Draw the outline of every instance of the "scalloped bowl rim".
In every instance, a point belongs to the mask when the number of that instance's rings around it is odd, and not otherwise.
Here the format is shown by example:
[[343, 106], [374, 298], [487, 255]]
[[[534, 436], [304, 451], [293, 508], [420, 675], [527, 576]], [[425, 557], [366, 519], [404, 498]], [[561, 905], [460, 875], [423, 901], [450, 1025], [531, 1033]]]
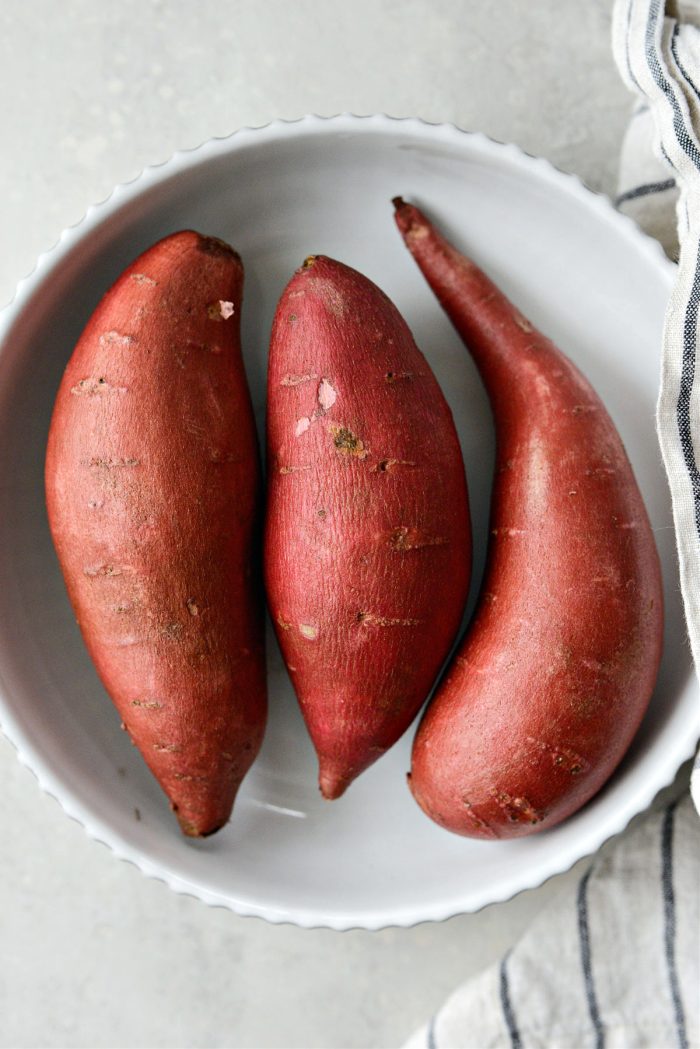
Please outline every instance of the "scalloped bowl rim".
[[[535, 866], [528, 877], [521, 876], [516, 887], [504, 886], [501, 892], [486, 891], [482, 900], [464, 907], [436, 902], [393, 915], [388, 922], [381, 913], [367, 912], [362, 921], [340, 914], [322, 920], [315, 914], [245, 904], [192, 883], [164, 865], [157, 865], [130, 846], [108, 823], [93, 816], [44, 761], [33, 741], [25, 735], [5, 705], [5, 686], [0, 667], [0, 730], [15, 748], [20, 762], [34, 774], [41, 789], [56, 801], [69, 817], [81, 825], [89, 837], [110, 849], [118, 859], [131, 863], [146, 876], [163, 882], [176, 893], [196, 898], [209, 906], [225, 908], [241, 916], [261, 917], [274, 924], [292, 924], [306, 928], [327, 928], [342, 931], [358, 928], [373, 930], [390, 927], [410, 927], [426, 921], [442, 921], [461, 913], [473, 913], [490, 904], [503, 902], [551, 880], [625, 830], [631, 820], [649, 806], [659, 792], [672, 783], [681, 765], [694, 754], [700, 730], [700, 704], [695, 724], [688, 724], [686, 735], [678, 735], [658, 766], [658, 777], [617, 809], [615, 818], [602, 822], [599, 836], [582, 853], [574, 847], [562, 850], [556, 863], [549, 862], [545, 871]], [[19, 281], [13, 298], [0, 312], [0, 356], [5, 338], [38, 287], [86, 233], [103, 222], [126, 203], [176, 173], [195, 167], [210, 157], [228, 153], [263, 135], [267, 141], [292, 137], [300, 132], [322, 134], [329, 128], [356, 132], [359, 127], [371, 134], [404, 129], [418, 136], [468, 141], [486, 154], [507, 152], [512, 160], [528, 169], [536, 168], [540, 176], [582, 198], [613, 224], [670, 277], [676, 267], [667, 259], [659, 242], [643, 233], [631, 218], [617, 211], [608, 198], [588, 188], [578, 176], [561, 171], [544, 158], [531, 156], [515, 145], [502, 143], [479, 132], [465, 131], [450, 123], [435, 123], [415, 118], [342, 113], [334, 116], [308, 115], [295, 120], [275, 120], [263, 125], [242, 127], [228, 135], [211, 138], [196, 146], [174, 152], [168, 159], [146, 167], [132, 179], [116, 185], [106, 198], [89, 206], [81, 220], [63, 230], [55, 244], [40, 254], [33, 269]]]

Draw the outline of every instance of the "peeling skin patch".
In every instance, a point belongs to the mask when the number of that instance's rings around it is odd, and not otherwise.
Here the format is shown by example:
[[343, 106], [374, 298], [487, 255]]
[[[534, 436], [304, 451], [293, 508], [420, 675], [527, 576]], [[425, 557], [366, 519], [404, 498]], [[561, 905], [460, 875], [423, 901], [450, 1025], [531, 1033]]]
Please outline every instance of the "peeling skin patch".
[[366, 458], [368, 454], [368, 450], [361, 439], [354, 434], [349, 428], [340, 426], [331, 426], [330, 431], [332, 435], [334, 444], [339, 453], [362, 460]]
[[324, 413], [330, 410], [337, 400], [337, 392], [330, 382], [324, 378], [320, 382], [317, 394], [318, 404]]
[[276, 621], [280, 628], [286, 631], [290, 630], [292, 625], [289, 621], [285, 620], [282, 614], [278, 613]]
[[387, 472], [391, 470], [396, 466], [404, 466], [415, 467], [416, 463], [412, 461], [399, 460], [394, 458], [386, 458], [379, 461], [372, 469], [373, 472]]
[[613, 467], [607, 466], [602, 466], [600, 467], [590, 468], [585, 471], [585, 476], [590, 477], [598, 477], [603, 478], [615, 475], [616, 471]]
[[536, 809], [526, 797], [513, 797], [507, 793], [494, 790], [490, 793], [510, 822], [528, 823], [534, 825], [544, 820], [544, 814]]
[[590, 763], [579, 754], [568, 748], [557, 747], [544, 741], [538, 740], [533, 737], [527, 737], [529, 743], [542, 752], [547, 753], [550, 757], [554, 766], [573, 775], [577, 775], [590, 767]]
[[445, 537], [432, 536], [419, 529], [400, 526], [392, 530], [389, 535], [389, 545], [396, 551], [402, 552], [429, 547], [445, 545], [449, 542]]
[[599, 410], [599, 406], [594, 404], [577, 404], [570, 409], [570, 413], [573, 415], [587, 414], [596, 412]]
[[126, 572], [131, 571], [130, 566], [122, 566], [106, 564], [84, 567], [83, 571], [85, 575], [92, 578], [101, 576], [108, 577], [120, 576]]
[[149, 699], [135, 699], [131, 701], [131, 706], [151, 710], [155, 710], [162, 709], [164, 705], [163, 703], [157, 700]]
[[279, 467], [278, 472], [282, 475], [286, 475], [298, 472], [308, 471], [313, 468], [309, 465], [299, 465], [297, 466], [291, 465], [289, 466], [285, 466]]
[[159, 283], [156, 280], [142, 273], [135, 273], [130, 276], [131, 280], [140, 285], [146, 285], [155, 286]]
[[417, 225], [413, 225], [406, 231], [405, 236], [411, 241], [418, 241], [427, 237], [429, 233], [427, 227]]
[[[295, 436], [299, 437], [309, 429], [312, 424], [316, 422], [321, 418], [330, 410], [337, 400], [337, 392], [328, 379], [323, 378], [318, 387], [316, 396], [317, 400], [317, 406], [314, 410], [311, 416], [299, 418], [295, 430]], [[307, 381], [307, 377], [302, 377], [299, 381]], [[309, 375], [308, 379], [313, 378]]]
[[170, 622], [161, 627], [159, 633], [168, 640], [176, 640], [180, 638], [183, 628], [181, 624], [177, 622]]
[[467, 816], [474, 825], [481, 830], [486, 832], [490, 836], [495, 838], [497, 836], [495, 832], [488, 822], [481, 817], [475, 812], [472, 804], [467, 798], [463, 799], [463, 803]]
[[215, 300], [207, 305], [207, 314], [210, 319], [219, 322], [229, 319], [235, 313], [235, 307], [232, 302], [224, 300]]
[[283, 377], [280, 383], [281, 386], [286, 387], [294, 387], [309, 382], [317, 380], [318, 376], [312, 373], [304, 375], [295, 375], [291, 374]]
[[[316, 296], [329, 313], [339, 318], [343, 317], [347, 309], [347, 304], [344, 297], [333, 281], [311, 274], [308, 279], [308, 289]], [[312, 258], [311, 267], [316, 259]], [[310, 268], [304, 263], [305, 268]]]
[[318, 636], [319, 630], [317, 625], [301, 623], [299, 626], [299, 631], [302, 636], [308, 640], [316, 640]]
[[81, 460], [81, 465], [92, 467], [110, 469], [117, 468], [132, 467], [140, 465], [140, 460], [133, 458], [104, 458], [94, 457], [88, 460]]
[[121, 638], [116, 640], [114, 643], [116, 647], [130, 647], [141, 643], [141, 639], [135, 635], [126, 635]]
[[133, 344], [136, 340], [134, 336], [128, 334], [124, 334], [114, 330], [103, 333], [98, 340], [100, 345], [111, 345], [115, 344], [128, 346]]
[[195, 600], [190, 597], [185, 604], [190, 615], [194, 617], [199, 616], [199, 608]]
[[386, 384], [393, 384], [398, 381], [404, 380], [405, 381], [409, 381], [413, 379], [415, 373], [409, 372], [399, 372], [389, 371], [384, 376]]
[[115, 387], [110, 385], [103, 376], [98, 378], [86, 378], [78, 382], [75, 386], [71, 388], [71, 394], [78, 396], [86, 396], [88, 397], [113, 393], [123, 394], [127, 392], [126, 387]]
[[526, 333], [530, 333], [535, 330], [533, 326], [525, 317], [520, 314], [515, 314], [514, 319], [516, 324], [522, 331]]
[[383, 627], [406, 626], [415, 626], [419, 625], [420, 621], [416, 619], [405, 618], [407, 619], [386, 617], [367, 612], [360, 612], [356, 613], [356, 621], [361, 624], [372, 625]]
[[162, 743], [153, 743], [153, 749], [159, 752], [174, 753], [179, 753], [183, 750], [180, 745], [173, 743], [166, 744]]

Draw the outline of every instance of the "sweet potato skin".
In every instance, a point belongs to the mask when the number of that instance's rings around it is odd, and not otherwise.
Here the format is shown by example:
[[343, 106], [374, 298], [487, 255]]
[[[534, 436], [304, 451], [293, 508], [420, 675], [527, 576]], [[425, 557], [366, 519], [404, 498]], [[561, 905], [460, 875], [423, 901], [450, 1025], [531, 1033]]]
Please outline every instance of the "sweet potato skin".
[[320, 256], [311, 258], [293, 277], [279, 301], [272, 332], [268, 378], [268, 496], [265, 545], [266, 588], [273, 622], [319, 761], [319, 784], [324, 797], [335, 798], [402, 735], [424, 701], [457, 632], [467, 594], [471, 563], [471, 538], [464, 466], [451, 414], [432, 372], [394, 305], [370, 280], [339, 262]]
[[491, 532], [485, 579], [474, 619], [420, 725], [414, 741], [410, 787], [426, 814], [451, 831], [478, 838], [510, 838], [553, 826], [578, 809], [602, 786], [624, 755], [648, 705], [658, 671], [663, 634], [663, 598], [660, 568], [651, 526], [623, 444], [601, 400], [575, 366], [513, 306], [484, 273], [447, 243], [417, 209], [398, 200], [396, 218], [404, 239], [477, 364], [492, 402], [497, 432], [497, 465], [491, 507]]
[[138, 258], [107, 292], [88, 322], [68, 364], [58, 392], [48, 440], [45, 479], [49, 523], [68, 593], [91, 658], [131, 737], [169, 799], [185, 835], [210, 835], [228, 820], [238, 787], [259, 749], [267, 714], [261, 595], [254, 570], [254, 536], [259, 527], [261, 482], [255, 425], [240, 351], [240, 316], [244, 270], [237, 254], [220, 240], [187, 230], [165, 238]]

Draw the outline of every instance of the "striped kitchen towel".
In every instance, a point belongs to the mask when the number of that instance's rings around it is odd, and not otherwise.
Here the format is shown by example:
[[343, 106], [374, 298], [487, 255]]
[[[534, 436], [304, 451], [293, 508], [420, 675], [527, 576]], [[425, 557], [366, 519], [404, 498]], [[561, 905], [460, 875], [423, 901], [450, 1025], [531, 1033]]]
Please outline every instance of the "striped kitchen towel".
[[535, 921], [512, 951], [499, 963], [457, 989], [427, 1025], [414, 1034], [405, 1049], [590, 1049], [696, 1049], [700, 1044], [700, 973], [698, 942], [700, 895], [698, 872], [700, 857], [700, 824], [687, 792], [680, 800], [642, 818], [634, 829], [619, 841], [606, 846], [574, 888], [567, 887]]
[[[602, 850], [574, 888], [566, 887], [502, 961], [460, 987], [406, 1046], [435, 1049], [700, 1049], [700, 823], [688, 793], [679, 800], [639, 818], [636, 828]], [[700, 272], [700, 0], [614, 0], [614, 51], [622, 76], [637, 98], [622, 151], [617, 205], [660, 241], [679, 268], [665, 323], [657, 425], [671, 490], [687, 625], [696, 666], [700, 671], [700, 367], [695, 364], [699, 354]], [[697, 758], [691, 780], [694, 803], [700, 812], [700, 762]]]
[[[653, 224], [661, 228], [670, 201], [675, 201], [676, 223], [666, 223], [666, 230], [678, 229], [678, 273], [666, 314], [657, 423], [661, 448], [669, 480], [680, 565], [680, 577], [689, 637], [696, 667], [700, 670], [700, 406], [698, 368], [700, 292], [700, 0], [615, 0], [613, 50], [622, 77], [639, 99], [638, 130], [632, 125], [622, 160], [627, 172], [633, 168], [635, 157], [644, 157], [643, 135], [651, 139], [656, 159], [641, 169], [635, 185], [623, 190], [618, 199], [621, 206], [637, 217], [654, 214]], [[696, 761], [691, 788], [696, 805], [700, 812], [700, 762]], [[661, 237], [668, 249], [668, 236]]]

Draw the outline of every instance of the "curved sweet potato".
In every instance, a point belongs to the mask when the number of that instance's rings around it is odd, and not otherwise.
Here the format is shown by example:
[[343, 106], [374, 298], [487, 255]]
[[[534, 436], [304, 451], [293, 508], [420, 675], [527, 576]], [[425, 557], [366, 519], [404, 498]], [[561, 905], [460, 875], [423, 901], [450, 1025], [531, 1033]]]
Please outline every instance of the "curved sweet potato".
[[451, 831], [480, 838], [518, 836], [552, 826], [578, 809], [598, 790], [621, 760], [645, 712], [656, 678], [662, 646], [663, 606], [660, 568], [651, 527], [622, 442], [601, 400], [575, 366], [527, 321], [484, 274], [443, 239], [417, 209], [397, 199], [397, 223], [412, 254], [474, 358], [489, 393], [496, 423], [498, 453], [491, 511], [491, 533], [486, 574], [475, 618], [419, 727], [414, 743], [410, 787], [426, 814]]
[[168, 237], [137, 258], [102, 299], [75, 348], [58, 391], [49, 437], [46, 464], [46, 496], [51, 531], [71, 601], [91, 657], [132, 738], [167, 795], [185, 834], [196, 836], [210, 834], [227, 822], [238, 787], [260, 747], [267, 712], [261, 601], [253, 571], [253, 539], [259, 516], [260, 477], [254, 420], [241, 357], [239, 333], [243, 270], [238, 254], [221, 241], [186, 230]]
[[352, 780], [401, 737], [425, 699], [456, 634], [467, 595], [472, 553], [465, 472], [451, 414], [432, 372], [395, 307], [373, 283], [354, 270], [326, 257], [312, 257], [293, 277], [280, 300], [273, 325], [268, 376], [268, 502], [265, 545], [265, 569], [268, 598], [280, 645], [320, 762], [320, 789], [326, 798], [338, 798]]

